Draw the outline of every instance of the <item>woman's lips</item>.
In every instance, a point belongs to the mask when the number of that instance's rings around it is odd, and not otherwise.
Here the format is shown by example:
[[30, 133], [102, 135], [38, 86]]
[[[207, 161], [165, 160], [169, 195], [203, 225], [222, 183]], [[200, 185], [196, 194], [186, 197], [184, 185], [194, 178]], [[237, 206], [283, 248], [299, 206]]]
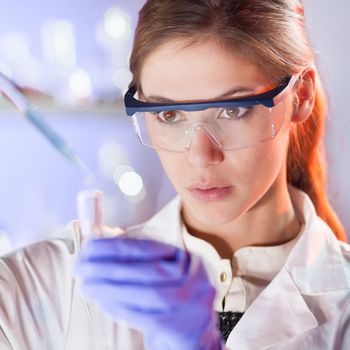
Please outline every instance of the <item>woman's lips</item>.
[[188, 188], [188, 189], [192, 196], [196, 199], [203, 202], [213, 202], [217, 201], [222, 200], [227, 197], [231, 194], [233, 190], [233, 186], [229, 186], [213, 187], [209, 188], [206, 186], [201, 186], [195, 187], [196, 186]]

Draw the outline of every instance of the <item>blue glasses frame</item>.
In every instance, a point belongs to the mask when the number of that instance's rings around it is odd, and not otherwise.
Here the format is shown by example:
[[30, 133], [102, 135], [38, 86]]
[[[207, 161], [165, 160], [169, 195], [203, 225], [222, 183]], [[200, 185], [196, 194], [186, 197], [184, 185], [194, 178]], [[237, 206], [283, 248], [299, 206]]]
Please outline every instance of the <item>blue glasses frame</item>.
[[126, 110], [126, 114], [129, 116], [133, 116], [136, 112], [158, 112], [178, 110], [189, 111], [199, 111], [211, 108], [245, 107], [260, 104], [270, 108], [276, 106], [286, 95], [294, 85], [299, 76], [300, 75], [294, 75], [285, 78], [281, 84], [270, 90], [260, 94], [231, 99], [214, 100], [202, 102], [174, 103], [167, 103], [163, 104], [140, 101], [134, 97], [136, 93], [136, 89], [132, 87], [127, 91], [124, 97], [124, 102]]

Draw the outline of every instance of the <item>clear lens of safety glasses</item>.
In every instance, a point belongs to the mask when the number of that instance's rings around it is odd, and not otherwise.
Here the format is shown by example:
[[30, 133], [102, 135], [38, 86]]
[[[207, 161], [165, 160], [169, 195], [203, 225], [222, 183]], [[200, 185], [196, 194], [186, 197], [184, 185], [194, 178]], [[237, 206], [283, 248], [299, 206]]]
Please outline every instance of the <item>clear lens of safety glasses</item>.
[[233, 150], [248, 147], [275, 138], [283, 124], [285, 116], [285, 100], [282, 100], [277, 106], [270, 108], [260, 105], [256, 105], [245, 107], [213, 108], [201, 111], [176, 111], [154, 112], [138, 112], [133, 117], [135, 129], [141, 142], [146, 146], [156, 149], [160, 149], [177, 152], [183, 152], [189, 149], [191, 145], [192, 139], [196, 134], [196, 130], [200, 128], [206, 131], [206, 133], [216, 146], [224, 150]]

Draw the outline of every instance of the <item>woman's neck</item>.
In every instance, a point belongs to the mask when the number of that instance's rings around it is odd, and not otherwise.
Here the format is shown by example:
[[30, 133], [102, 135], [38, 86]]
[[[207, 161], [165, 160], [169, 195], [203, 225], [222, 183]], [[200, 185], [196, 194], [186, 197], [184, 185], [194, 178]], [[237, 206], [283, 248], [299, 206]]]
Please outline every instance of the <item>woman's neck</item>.
[[246, 213], [232, 222], [220, 226], [212, 227], [206, 226], [204, 230], [200, 224], [194, 220], [188, 220], [184, 214], [184, 219], [189, 233], [212, 244], [222, 258], [226, 258], [231, 259], [234, 252], [243, 247], [250, 246], [271, 246], [283, 244], [293, 239], [300, 231], [301, 225], [293, 207], [286, 183], [286, 186], [272, 186], [258, 202]]

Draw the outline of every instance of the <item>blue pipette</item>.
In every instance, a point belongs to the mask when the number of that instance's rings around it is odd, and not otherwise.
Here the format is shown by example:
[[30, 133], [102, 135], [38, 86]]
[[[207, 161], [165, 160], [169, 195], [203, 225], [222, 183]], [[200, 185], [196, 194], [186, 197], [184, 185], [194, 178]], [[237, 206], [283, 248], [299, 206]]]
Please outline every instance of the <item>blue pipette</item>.
[[86, 165], [61, 136], [35, 111], [25, 96], [20, 91], [14, 82], [0, 72], [0, 91], [26, 118], [30, 123], [38, 129], [41, 134], [45, 136], [48, 141], [53, 145], [55, 149], [67, 159], [75, 166], [77, 167], [82, 174], [86, 185], [92, 185], [95, 181], [95, 177]]

